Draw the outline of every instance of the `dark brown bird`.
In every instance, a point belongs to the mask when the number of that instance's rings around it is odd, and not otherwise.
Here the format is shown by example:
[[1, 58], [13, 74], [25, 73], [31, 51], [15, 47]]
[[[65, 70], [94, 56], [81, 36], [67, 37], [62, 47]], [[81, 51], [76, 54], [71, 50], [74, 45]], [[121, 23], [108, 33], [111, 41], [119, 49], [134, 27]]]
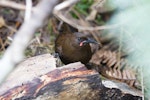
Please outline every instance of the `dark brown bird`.
[[97, 43], [97, 42], [91, 39], [86, 37], [83, 33], [76, 32], [74, 33], [63, 33], [59, 34], [57, 38], [56, 37], [55, 46], [55, 52], [58, 53], [59, 56], [61, 60], [64, 64], [67, 64], [80, 61], [81, 62], [84, 64], [87, 64], [91, 58], [92, 57], [92, 53], [91, 48], [89, 44], [92, 43]]

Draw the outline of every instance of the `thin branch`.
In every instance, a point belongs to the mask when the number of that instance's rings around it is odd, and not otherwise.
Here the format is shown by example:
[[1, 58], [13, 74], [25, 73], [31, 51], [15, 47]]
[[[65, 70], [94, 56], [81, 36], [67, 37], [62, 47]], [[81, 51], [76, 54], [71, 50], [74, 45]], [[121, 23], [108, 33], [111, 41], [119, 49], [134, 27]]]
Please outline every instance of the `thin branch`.
[[16, 3], [16, 2], [5, 0], [0, 0], [0, 6], [4, 7], [8, 7], [20, 10], [25, 10], [26, 9], [25, 5]]
[[26, 7], [25, 16], [24, 20], [26, 21], [27, 20], [31, 17], [32, 7], [32, 0], [26, 0]]
[[60, 4], [55, 7], [53, 12], [56, 17], [67, 23], [73, 27], [78, 29], [82, 31], [83, 30], [94, 31], [99, 30], [110, 29], [115, 28], [123, 24], [123, 23], [116, 24], [112, 25], [108, 25], [98, 26], [92, 27], [82, 26], [72, 21], [68, 18], [65, 16], [64, 15], [62, 12], [62, 10], [64, 10], [66, 8], [71, 6], [79, 1], [80, 0], [66, 0], [68, 1], [64, 1], [64, 2]]
[[54, 8], [54, 14], [57, 16], [58, 11], [63, 10], [65, 8], [69, 7], [74, 4], [78, 2], [79, 1], [81, 0], [67, 0], [63, 2], [58, 5]]
[[[36, 30], [43, 25], [44, 20], [51, 14], [54, 7], [59, 1], [60, 0], [42, 0], [32, 9], [32, 13], [31, 16], [28, 20], [24, 22], [16, 34], [12, 43], [6, 51], [4, 55], [0, 61], [0, 83], [3, 82], [3, 81], [8, 74], [13, 70], [16, 64], [23, 60], [24, 56], [24, 52], [29, 42], [32, 38]], [[8, 0], [7, 3], [8, 1], [10, 5], [10, 3]]]

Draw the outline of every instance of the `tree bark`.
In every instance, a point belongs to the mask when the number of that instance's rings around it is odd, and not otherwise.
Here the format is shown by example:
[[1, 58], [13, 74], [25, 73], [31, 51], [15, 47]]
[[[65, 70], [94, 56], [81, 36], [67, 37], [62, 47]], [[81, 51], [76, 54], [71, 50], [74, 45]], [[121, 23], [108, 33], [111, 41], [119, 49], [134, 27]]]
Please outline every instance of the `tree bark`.
[[[131, 94], [122, 92], [120, 89], [112, 88], [108, 88], [103, 85], [101, 80], [100, 77], [99, 73], [94, 70], [88, 70], [83, 64], [79, 63], [80, 62], [67, 65], [57, 68], [55, 66], [55, 58], [52, 56], [48, 54], [40, 56], [39, 56], [27, 59], [26, 61], [22, 62], [14, 72], [8, 78], [1, 86], [0, 93], [0, 100], [139, 100], [143, 99], [139, 96], [136, 96]], [[21, 73], [23, 74], [18, 74]]]

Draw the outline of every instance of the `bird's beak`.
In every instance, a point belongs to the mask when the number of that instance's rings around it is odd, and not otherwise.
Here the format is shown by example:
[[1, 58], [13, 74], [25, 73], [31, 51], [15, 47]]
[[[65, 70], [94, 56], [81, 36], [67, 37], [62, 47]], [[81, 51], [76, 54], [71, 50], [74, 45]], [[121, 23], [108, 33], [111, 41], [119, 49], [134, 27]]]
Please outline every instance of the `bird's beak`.
[[90, 43], [97, 44], [101, 44], [99, 43], [94, 40], [90, 38], [87, 39], [89, 40], [85, 40], [80, 43], [80, 46], [84, 46], [82, 45]]
[[87, 43], [100, 44], [94, 40], [90, 38], [89, 37], [87, 41], [86, 39]]

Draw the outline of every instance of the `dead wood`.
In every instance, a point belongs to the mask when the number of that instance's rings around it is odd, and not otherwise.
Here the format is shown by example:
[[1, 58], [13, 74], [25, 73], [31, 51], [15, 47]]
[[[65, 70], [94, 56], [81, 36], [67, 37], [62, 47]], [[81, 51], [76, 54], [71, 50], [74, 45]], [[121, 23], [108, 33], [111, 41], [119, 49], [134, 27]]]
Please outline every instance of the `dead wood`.
[[37, 57], [30, 58], [18, 65], [18, 67], [8, 78], [1, 86], [0, 89], [0, 100], [105, 100], [136, 100], [138, 99], [141, 100], [140, 96], [133, 95], [129, 93], [125, 93], [120, 90], [121, 89], [112, 88], [108, 88], [103, 85], [101, 80], [100, 77], [99, 73], [94, 70], [88, 70], [83, 64], [79, 63], [75, 63], [63, 66], [63, 67], [56, 68], [55, 65], [55, 59], [54, 57], [48, 54], [44, 54], [46, 55], [37, 56]]

